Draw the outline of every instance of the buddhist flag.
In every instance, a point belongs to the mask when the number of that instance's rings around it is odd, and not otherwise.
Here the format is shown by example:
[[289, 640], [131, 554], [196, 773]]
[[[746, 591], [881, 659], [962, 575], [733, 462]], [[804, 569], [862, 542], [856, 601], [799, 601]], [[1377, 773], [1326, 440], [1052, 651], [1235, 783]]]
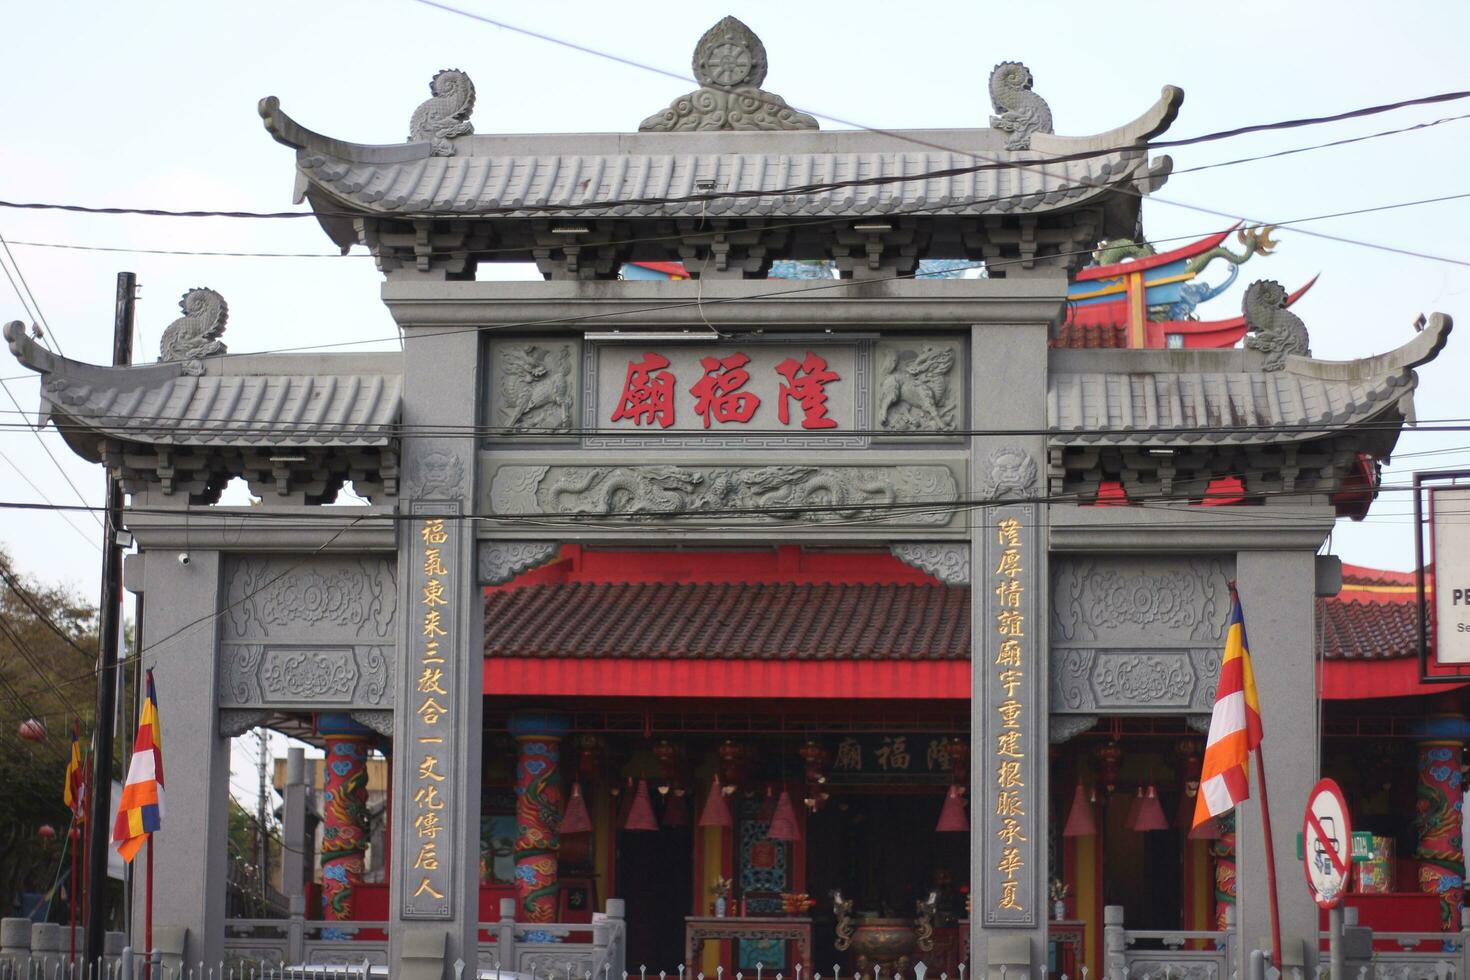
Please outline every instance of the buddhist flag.
[[112, 840], [124, 862], [131, 862], [149, 835], [159, 829], [164, 809], [164, 777], [159, 719], [154, 679], [151, 670], [146, 673], [146, 691], [130, 763], [113, 829]]
[[74, 721], [70, 755], [65, 774], [64, 793], [64, 802], [72, 811], [74, 819], [78, 824], [85, 819], [85, 787], [86, 777], [83, 752], [80, 740], [80, 721]]
[[1232, 588], [1232, 604], [1217, 691], [1203, 764], [1193, 823], [1195, 829], [1213, 817], [1221, 815], [1249, 797], [1248, 764], [1249, 753], [1257, 749], [1262, 739], [1259, 702], [1253, 674], [1240, 601]]

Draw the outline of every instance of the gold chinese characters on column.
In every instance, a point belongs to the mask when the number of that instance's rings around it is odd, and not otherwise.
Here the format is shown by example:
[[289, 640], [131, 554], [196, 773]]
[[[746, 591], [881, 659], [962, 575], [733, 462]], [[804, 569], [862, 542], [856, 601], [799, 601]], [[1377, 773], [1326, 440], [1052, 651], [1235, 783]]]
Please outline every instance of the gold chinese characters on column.
[[406, 778], [412, 825], [407, 830], [407, 872], [404, 878], [406, 916], [435, 919], [449, 914], [450, 870], [452, 850], [450, 816], [446, 811], [451, 793], [454, 718], [453, 675], [451, 640], [454, 556], [456, 550], [444, 518], [427, 518], [418, 525], [416, 547], [418, 560], [411, 576], [415, 642], [410, 647], [416, 653], [409, 665], [408, 704], [413, 713], [408, 726], [412, 743], [405, 754], [409, 767]]
[[993, 758], [995, 778], [995, 805], [990, 826], [996, 842], [993, 853], [999, 855], [993, 870], [999, 875], [999, 894], [994, 908], [997, 913], [1027, 913], [1020, 890], [1029, 855], [1027, 831], [1029, 799], [1027, 780], [1025, 726], [1029, 721], [1025, 699], [1027, 663], [1023, 655], [1027, 632], [1024, 571], [1027, 558], [1024, 552], [1022, 523], [1012, 515], [996, 519], [995, 529], [998, 558], [993, 573], [995, 649], [993, 688], [1001, 698], [995, 706]]

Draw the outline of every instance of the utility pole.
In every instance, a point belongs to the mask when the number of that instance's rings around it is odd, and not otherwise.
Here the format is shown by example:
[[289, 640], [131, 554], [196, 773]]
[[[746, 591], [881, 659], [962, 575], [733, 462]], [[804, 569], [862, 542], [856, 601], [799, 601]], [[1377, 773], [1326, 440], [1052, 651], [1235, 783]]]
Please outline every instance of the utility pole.
[[[89, 817], [87, 823], [89, 853], [84, 963], [98, 963], [104, 952], [104, 931], [106, 926], [108, 851], [111, 827], [111, 794], [122, 597], [121, 582], [122, 548], [117, 539], [122, 527], [123, 490], [110, 468], [107, 475], [107, 496], [104, 523], [103, 561], [99, 610], [99, 663], [95, 726], [95, 750]], [[125, 366], [131, 363], [136, 280], [135, 273], [122, 272], [117, 275], [113, 343], [113, 366]]]
[[258, 737], [258, 799], [256, 824], [258, 863], [257, 868], [262, 915], [267, 914], [268, 904], [268, 853], [267, 818], [269, 810], [267, 805], [268, 783], [267, 777], [268, 755], [268, 730], [260, 727], [257, 731]]

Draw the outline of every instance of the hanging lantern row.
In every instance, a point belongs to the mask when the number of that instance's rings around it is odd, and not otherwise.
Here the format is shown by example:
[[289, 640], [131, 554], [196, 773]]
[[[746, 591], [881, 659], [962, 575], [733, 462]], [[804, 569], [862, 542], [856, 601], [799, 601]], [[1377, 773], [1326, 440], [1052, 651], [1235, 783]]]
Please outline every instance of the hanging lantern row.
[[[1137, 787], [1124, 820], [1124, 827], [1137, 832], [1151, 832], [1171, 829], [1171, 824], [1164, 812], [1155, 786], [1151, 783], [1145, 787]], [[1098, 831], [1095, 809], [1099, 798], [1095, 787], [1090, 792], [1079, 783], [1075, 788], [1073, 800], [1063, 830], [1063, 837], [1081, 837], [1097, 835]], [[1173, 824], [1173, 828], [1191, 830], [1189, 836], [1194, 839], [1213, 839], [1219, 836], [1213, 820], [1200, 827], [1197, 831], [1192, 829], [1193, 805], [1187, 792], [1183, 798], [1179, 811]]]

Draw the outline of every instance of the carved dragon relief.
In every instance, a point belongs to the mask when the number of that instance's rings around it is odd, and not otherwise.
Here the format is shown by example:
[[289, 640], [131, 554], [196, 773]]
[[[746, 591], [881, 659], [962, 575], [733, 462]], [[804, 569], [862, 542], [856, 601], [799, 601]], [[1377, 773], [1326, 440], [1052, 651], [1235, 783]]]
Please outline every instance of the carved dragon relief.
[[707, 31], [696, 45], [692, 65], [694, 76], [702, 88], [677, 99], [666, 109], [647, 118], [639, 126], [640, 131], [668, 132], [710, 130], [814, 130], [819, 128], [815, 118], [792, 108], [779, 96], [761, 89], [767, 70], [767, 60], [763, 42], [746, 25], [733, 16], [727, 16]]
[[183, 314], [162, 331], [159, 362], [184, 361], [183, 372], [188, 375], [197, 376], [205, 373], [201, 358], [225, 354], [228, 349], [219, 338], [223, 334], [228, 316], [228, 307], [222, 296], [215, 290], [204, 287], [196, 287], [184, 293], [179, 305]]
[[953, 518], [945, 508], [886, 510], [895, 503], [952, 503], [959, 491], [953, 473], [946, 466], [862, 467], [794, 465], [742, 467], [658, 465], [640, 466], [535, 466], [509, 465], [498, 468], [491, 483], [491, 511], [496, 514], [606, 515], [650, 521], [668, 515], [711, 515], [726, 520], [759, 523], [797, 519], [819, 522], [858, 518], [887, 519], [907, 524], [945, 525]]
[[1025, 150], [1030, 148], [1032, 133], [1050, 134], [1054, 132], [1051, 111], [1045, 100], [1032, 91], [1033, 76], [1024, 64], [1017, 62], [1003, 62], [993, 69], [988, 83], [993, 106], [998, 115], [990, 117], [990, 126], [1008, 134], [1006, 148], [1012, 150]]
[[455, 151], [452, 139], [473, 133], [473, 124], [468, 120], [474, 109], [476, 95], [474, 85], [466, 73], [457, 69], [446, 69], [436, 73], [430, 83], [431, 98], [423, 102], [412, 114], [408, 142], [430, 142], [434, 156], [453, 156]]
[[1242, 302], [1242, 311], [1245, 317], [1248, 331], [1244, 347], [1266, 354], [1262, 370], [1269, 372], [1283, 370], [1287, 355], [1310, 356], [1309, 334], [1301, 318], [1286, 308], [1288, 293], [1277, 281], [1259, 280], [1247, 287]]

